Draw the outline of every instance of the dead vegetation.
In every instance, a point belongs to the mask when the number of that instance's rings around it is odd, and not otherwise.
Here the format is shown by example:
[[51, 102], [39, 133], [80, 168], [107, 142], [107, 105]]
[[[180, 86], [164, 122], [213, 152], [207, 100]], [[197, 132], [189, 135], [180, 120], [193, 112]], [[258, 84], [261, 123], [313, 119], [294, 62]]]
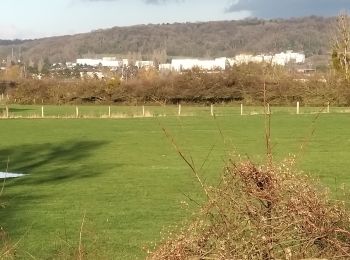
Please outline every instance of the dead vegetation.
[[170, 235], [149, 255], [149, 259], [293, 259], [317, 258], [338, 259], [350, 259], [350, 214], [343, 203], [331, 200], [328, 191], [303, 174], [296, 171], [293, 166], [294, 160], [292, 159], [277, 165], [271, 163], [267, 166], [258, 166], [250, 161], [236, 163], [232, 162], [226, 167], [220, 184], [217, 188], [209, 188], [208, 201], [202, 208], [196, 219], [176, 235]]
[[[334, 73], [318, 72], [312, 75], [308, 75], [290, 71], [288, 68], [279, 68], [271, 66], [264, 67], [260, 64], [245, 64], [223, 71], [217, 71], [213, 73], [208, 73], [195, 69], [181, 73], [171, 72], [159, 72], [155, 70], [140, 70], [134, 78], [122, 81], [117, 80], [75, 79], [56, 79], [46, 78], [42, 80], [22, 79], [12, 86], [3, 87], [0, 92], [5, 94], [7, 104], [75, 104], [127, 104], [131, 105], [152, 104], [188, 104], [243, 103], [247, 105], [262, 105], [264, 101], [261, 85], [266, 84], [266, 102], [272, 105], [284, 106], [295, 104], [298, 100], [302, 105], [319, 106], [329, 102], [334, 106], [350, 106], [350, 92], [349, 83], [343, 81]], [[264, 73], [271, 75], [264, 78]]]
[[[152, 260], [159, 259], [163, 260], [204, 259], [287, 259], [316, 259], [320, 258], [335, 259], [350, 259], [350, 210], [345, 206], [345, 202], [332, 200], [328, 190], [320, 185], [318, 181], [313, 179], [296, 169], [294, 156], [280, 163], [275, 163], [272, 156], [271, 137], [271, 116], [267, 104], [267, 72], [263, 70], [263, 93], [266, 151], [266, 165], [257, 165], [250, 160], [236, 162], [231, 160], [225, 168], [219, 185], [215, 188], [204, 185], [196, 169], [191, 161], [187, 159], [166, 130], [163, 130], [180, 156], [187, 164], [198, 181], [207, 197], [207, 201], [194, 220], [176, 234], [164, 238], [163, 242], [150, 253], [148, 259]], [[318, 119], [319, 113], [314, 120]]]

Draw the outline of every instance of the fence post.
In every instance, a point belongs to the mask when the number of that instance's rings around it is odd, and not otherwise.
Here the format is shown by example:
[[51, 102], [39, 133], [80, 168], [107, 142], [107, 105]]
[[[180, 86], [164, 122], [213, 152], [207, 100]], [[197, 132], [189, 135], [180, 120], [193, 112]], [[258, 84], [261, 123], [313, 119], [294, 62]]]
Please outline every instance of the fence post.
[[214, 116], [214, 106], [215, 105], [211, 104], [211, 116]]
[[297, 113], [299, 116], [300, 110], [300, 104], [298, 100], [297, 105]]
[[111, 106], [109, 106], [108, 111], [108, 117], [111, 118]]
[[243, 116], [243, 104], [241, 104], [241, 116]]
[[181, 116], [181, 104], [179, 104], [178, 111], [178, 116]]
[[142, 116], [145, 117], [145, 106], [143, 104], [142, 109]]
[[44, 118], [44, 106], [42, 106], [41, 109], [41, 117]]
[[1, 96], [1, 100], [4, 100], [4, 94], [2, 92]]
[[9, 109], [7, 105], [6, 108], [6, 118], [9, 118]]
[[79, 109], [77, 105], [76, 107], [76, 118], [80, 117], [79, 116]]
[[270, 105], [271, 104], [267, 103], [267, 114], [270, 114]]

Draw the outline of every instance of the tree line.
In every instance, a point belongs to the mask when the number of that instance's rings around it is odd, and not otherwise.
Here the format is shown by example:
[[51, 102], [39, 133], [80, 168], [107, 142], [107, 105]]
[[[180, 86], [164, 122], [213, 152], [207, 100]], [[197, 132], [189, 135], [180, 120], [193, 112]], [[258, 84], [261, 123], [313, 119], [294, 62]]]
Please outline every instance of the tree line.
[[200, 104], [237, 102], [254, 105], [263, 103], [263, 85], [267, 87], [267, 100], [270, 104], [283, 105], [289, 105], [298, 101], [307, 105], [323, 105], [328, 102], [341, 106], [350, 105], [350, 91], [349, 82], [339, 76], [336, 72], [316, 73], [312, 75], [307, 75], [291, 72], [286, 68], [257, 64], [248, 64], [234, 67], [228, 70], [211, 73], [204, 72], [198, 69], [180, 73], [170, 72], [159, 72], [155, 70], [140, 70], [133, 79], [121, 81], [119, 78], [102, 80], [89, 79], [81, 80], [60, 80], [50, 79], [40, 80], [24, 79], [10, 84], [4, 89], [4, 93], [8, 95], [11, 103], [30, 104], [41, 102], [53, 104], [80, 104], [84, 103], [107, 104], [136, 104], [153, 103], [172, 104], [183, 103]]

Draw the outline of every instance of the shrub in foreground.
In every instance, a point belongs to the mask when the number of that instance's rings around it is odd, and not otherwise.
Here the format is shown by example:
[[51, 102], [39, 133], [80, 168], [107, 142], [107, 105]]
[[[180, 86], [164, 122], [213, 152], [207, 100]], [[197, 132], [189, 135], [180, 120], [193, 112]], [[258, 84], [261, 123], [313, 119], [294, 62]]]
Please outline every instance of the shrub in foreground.
[[308, 177], [293, 170], [293, 164], [291, 160], [277, 165], [257, 166], [250, 162], [231, 163], [225, 170], [221, 183], [218, 187], [207, 190], [208, 201], [196, 219], [192, 222], [177, 235], [169, 237], [149, 255], [149, 259], [281, 259], [326, 258], [337, 258], [350, 259], [350, 214], [343, 203], [331, 200], [326, 190]]

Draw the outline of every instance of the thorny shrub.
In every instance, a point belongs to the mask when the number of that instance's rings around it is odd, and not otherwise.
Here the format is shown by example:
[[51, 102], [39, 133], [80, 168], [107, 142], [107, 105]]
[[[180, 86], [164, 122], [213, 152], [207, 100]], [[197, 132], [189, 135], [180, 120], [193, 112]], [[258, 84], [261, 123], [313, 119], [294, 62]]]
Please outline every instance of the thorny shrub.
[[237, 163], [231, 162], [225, 169], [220, 185], [216, 188], [211, 188], [208, 193], [208, 201], [194, 221], [175, 236], [169, 236], [162, 244], [149, 254], [149, 259], [281, 259], [326, 258], [350, 259], [350, 214], [343, 203], [332, 200], [329, 196], [328, 192], [309, 177], [296, 171], [293, 166], [294, 159], [289, 159], [277, 165], [257, 166], [250, 161]]

